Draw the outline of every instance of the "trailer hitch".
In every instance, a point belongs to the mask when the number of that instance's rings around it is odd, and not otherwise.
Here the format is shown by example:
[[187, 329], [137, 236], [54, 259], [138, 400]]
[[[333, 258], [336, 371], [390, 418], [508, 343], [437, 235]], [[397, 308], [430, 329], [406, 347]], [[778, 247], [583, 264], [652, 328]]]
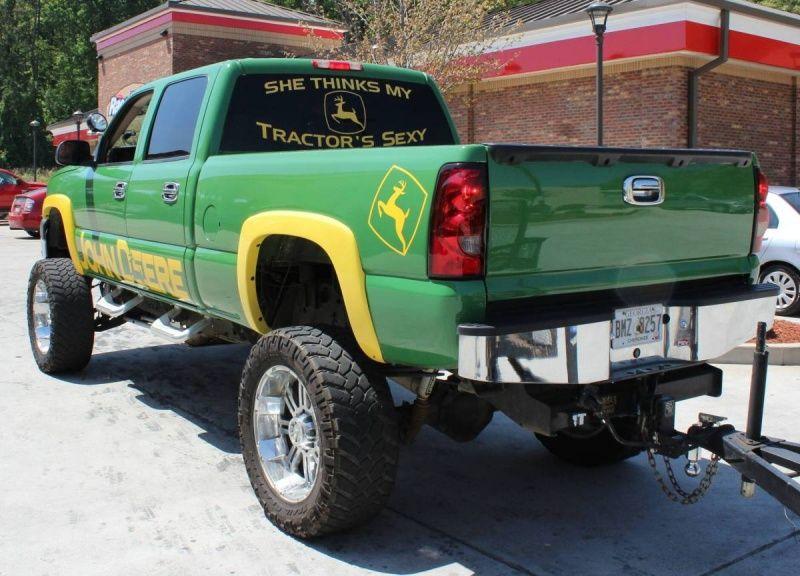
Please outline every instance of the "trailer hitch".
[[684, 438], [689, 445], [702, 447], [725, 461], [742, 474], [741, 496], [752, 497], [755, 492], [755, 485], [759, 486], [793, 512], [800, 515], [800, 484], [795, 480], [800, 474], [800, 444], [763, 436], [762, 429], [769, 352], [766, 347], [766, 323], [758, 323], [757, 339], [753, 365], [746, 432], [742, 433], [729, 425], [718, 425], [717, 417], [701, 414], [699, 423], [691, 427]]

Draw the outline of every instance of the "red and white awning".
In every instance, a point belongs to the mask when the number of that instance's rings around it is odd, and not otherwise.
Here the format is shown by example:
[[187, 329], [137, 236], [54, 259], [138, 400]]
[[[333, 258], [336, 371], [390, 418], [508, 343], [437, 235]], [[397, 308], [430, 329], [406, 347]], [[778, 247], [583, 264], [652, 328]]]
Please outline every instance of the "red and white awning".
[[[674, 53], [691, 53], [714, 56], [719, 54], [720, 7], [694, 2], [680, 2], [651, 7], [631, 1], [609, 17], [604, 48], [604, 60], [609, 61]], [[596, 56], [595, 40], [587, 17], [577, 20], [573, 17], [568, 23], [545, 26], [546, 21], [537, 22], [537, 27], [499, 42], [501, 49], [488, 53], [505, 63], [502, 69], [487, 77], [502, 77], [546, 71], [569, 67], [594, 64]], [[730, 11], [729, 56], [730, 60], [781, 69], [791, 74], [800, 74], [800, 17], [796, 25], [771, 19], [766, 12], [764, 17]]]

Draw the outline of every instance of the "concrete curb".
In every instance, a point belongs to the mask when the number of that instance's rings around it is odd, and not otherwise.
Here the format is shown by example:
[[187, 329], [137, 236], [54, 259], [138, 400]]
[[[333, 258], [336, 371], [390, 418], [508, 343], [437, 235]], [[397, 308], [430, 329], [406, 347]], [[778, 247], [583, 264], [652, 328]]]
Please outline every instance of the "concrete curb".
[[[800, 365], [800, 344], [796, 343], [791, 343], [779, 344], [768, 344], [769, 356], [769, 365], [795, 366]], [[727, 364], [752, 364], [755, 344], [749, 343], [739, 346], [720, 357], [712, 361], [712, 363]]]

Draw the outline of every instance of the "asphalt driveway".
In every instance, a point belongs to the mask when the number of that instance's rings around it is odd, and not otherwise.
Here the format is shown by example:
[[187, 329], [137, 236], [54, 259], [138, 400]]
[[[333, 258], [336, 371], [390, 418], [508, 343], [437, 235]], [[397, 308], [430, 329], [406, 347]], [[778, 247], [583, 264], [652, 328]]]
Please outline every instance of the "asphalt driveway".
[[[50, 378], [36, 371], [28, 345], [23, 303], [28, 271], [40, 252], [37, 241], [0, 227], [0, 282], [2, 286], [0, 348], [0, 422], [0, 575], [197, 575], [202, 574], [285, 575], [373, 574], [590, 575], [797, 575], [800, 571], [800, 521], [760, 491], [752, 501], [738, 498], [738, 475], [723, 465], [708, 496], [696, 506], [680, 506], [664, 498], [644, 457], [601, 470], [583, 470], [556, 461], [529, 435], [499, 415], [477, 441], [460, 446], [433, 430], [424, 430], [414, 445], [403, 449], [396, 490], [388, 508], [369, 526], [348, 534], [308, 543], [285, 536], [266, 521], [247, 480], [235, 433], [235, 403], [239, 374], [247, 353], [246, 346], [221, 346], [199, 349], [162, 343], [143, 329], [133, 326], [98, 335], [94, 358], [84, 373], [72, 378]], [[773, 367], [770, 371], [765, 432], [774, 436], [800, 438], [800, 367]], [[735, 425], [744, 426], [749, 366], [725, 366], [726, 391], [722, 399], [702, 399], [680, 404], [679, 420], [685, 425], [701, 410], [729, 416]]]

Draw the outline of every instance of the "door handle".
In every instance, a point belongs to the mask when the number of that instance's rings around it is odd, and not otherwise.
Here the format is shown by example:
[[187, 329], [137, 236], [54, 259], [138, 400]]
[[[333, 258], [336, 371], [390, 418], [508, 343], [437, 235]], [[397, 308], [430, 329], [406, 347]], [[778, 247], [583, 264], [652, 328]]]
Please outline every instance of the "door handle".
[[119, 201], [124, 200], [126, 196], [127, 182], [117, 182], [114, 187], [113, 192], [113, 198]]
[[173, 182], [168, 182], [164, 184], [161, 197], [165, 204], [173, 204], [177, 202], [179, 193], [180, 186], [179, 183]]
[[664, 200], [665, 192], [665, 187], [662, 178], [655, 176], [632, 176], [625, 179], [623, 186], [623, 198], [625, 202], [634, 205], [644, 205], [644, 206], [661, 204]]

